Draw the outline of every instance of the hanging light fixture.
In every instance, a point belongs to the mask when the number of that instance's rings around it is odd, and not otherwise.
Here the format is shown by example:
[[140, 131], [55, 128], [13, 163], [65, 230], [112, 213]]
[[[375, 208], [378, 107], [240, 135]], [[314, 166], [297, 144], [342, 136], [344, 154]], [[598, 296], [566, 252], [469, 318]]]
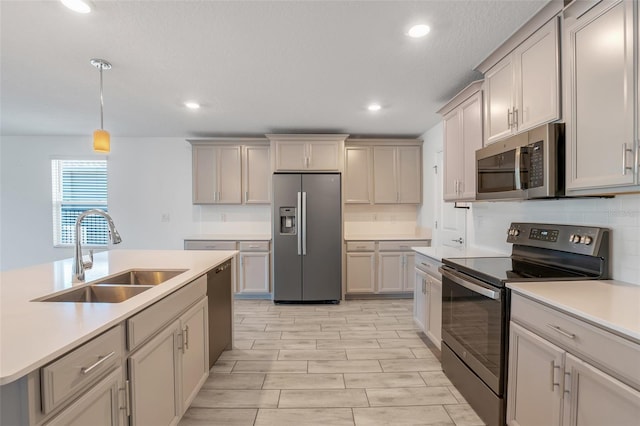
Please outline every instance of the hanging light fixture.
[[100, 73], [100, 129], [94, 131], [93, 136], [93, 147], [94, 151], [106, 153], [110, 152], [110, 134], [105, 130], [103, 124], [103, 75], [103, 70], [108, 70], [112, 67], [110, 63], [103, 59], [94, 59], [96, 58], [90, 60], [91, 65], [99, 69]]

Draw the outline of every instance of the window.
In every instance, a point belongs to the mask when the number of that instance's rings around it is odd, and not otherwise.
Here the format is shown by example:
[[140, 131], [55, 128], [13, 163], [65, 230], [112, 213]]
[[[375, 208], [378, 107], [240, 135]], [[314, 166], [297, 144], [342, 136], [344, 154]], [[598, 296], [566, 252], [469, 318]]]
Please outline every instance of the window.
[[[53, 230], [54, 246], [69, 246], [75, 244], [75, 222], [79, 214], [87, 210], [97, 208], [107, 211], [107, 160], [52, 160], [52, 180]], [[102, 216], [92, 215], [82, 221], [81, 239], [82, 245], [106, 246], [109, 239], [109, 234], [107, 222]]]

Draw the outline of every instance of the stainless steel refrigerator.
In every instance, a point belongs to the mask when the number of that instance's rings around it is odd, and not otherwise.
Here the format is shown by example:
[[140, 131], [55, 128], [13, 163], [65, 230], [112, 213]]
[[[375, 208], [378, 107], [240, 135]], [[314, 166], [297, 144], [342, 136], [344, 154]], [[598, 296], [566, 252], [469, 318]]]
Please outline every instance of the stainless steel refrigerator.
[[275, 173], [273, 179], [273, 302], [338, 302], [341, 297], [341, 279], [342, 275], [341, 258], [341, 175], [336, 173], [316, 174], [295, 174]]

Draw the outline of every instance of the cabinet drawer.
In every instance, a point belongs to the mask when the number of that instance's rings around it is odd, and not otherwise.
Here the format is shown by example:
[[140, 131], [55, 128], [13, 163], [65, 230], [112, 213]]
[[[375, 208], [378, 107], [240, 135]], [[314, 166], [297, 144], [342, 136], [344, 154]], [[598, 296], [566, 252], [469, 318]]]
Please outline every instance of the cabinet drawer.
[[441, 279], [441, 275], [437, 269], [443, 264], [436, 260], [418, 253], [416, 253], [415, 264], [416, 268], [421, 270], [438, 279]]
[[411, 251], [411, 247], [425, 246], [429, 246], [429, 240], [411, 240], [409, 241], [383, 241], [379, 242], [379, 251]]
[[225, 241], [203, 240], [185, 240], [184, 245], [184, 250], [236, 250], [236, 241]]
[[206, 295], [207, 285], [207, 276], [203, 275], [172, 294], [154, 304], [127, 320], [127, 345], [130, 351], [134, 349], [154, 334], [176, 318], [185, 310], [194, 303]]
[[269, 241], [243, 241], [239, 243], [239, 250], [244, 252], [265, 251], [269, 251]]
[[81, 390], [96, 382], [107, 372], [121, 364], [124, 350], [123, 345], [124, 335], [122, 326], [117, 326], [72, 351], [41, 369], [42, 401], [43, 412], [47, 414]]
[[595, 365], [626, 383], [636, 388], [640, 388], [640, 369], [637, 362], [640, 357], [640, 345], [573, 317], [514, 293], [513, 292], [511, 304], [511, 320], [526, 326], [566, 350]]
[[347, 242], [346, 247], [347, 252], [360, 251], [375, 251], [375, 242], [371, 241], [367, 241], [363, 242]]

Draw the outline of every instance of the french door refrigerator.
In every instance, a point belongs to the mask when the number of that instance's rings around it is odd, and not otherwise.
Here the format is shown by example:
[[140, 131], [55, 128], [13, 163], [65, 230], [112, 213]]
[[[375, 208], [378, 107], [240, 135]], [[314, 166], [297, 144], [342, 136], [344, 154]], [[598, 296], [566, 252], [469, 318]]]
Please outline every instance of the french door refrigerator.
[[341, 175], [336, 173], [316, 174], [300, 174], [274, 173], [273, 181], [273, 302], [338, 302], [341, 297], [341, 280], [342, 276], [341, 257]]

